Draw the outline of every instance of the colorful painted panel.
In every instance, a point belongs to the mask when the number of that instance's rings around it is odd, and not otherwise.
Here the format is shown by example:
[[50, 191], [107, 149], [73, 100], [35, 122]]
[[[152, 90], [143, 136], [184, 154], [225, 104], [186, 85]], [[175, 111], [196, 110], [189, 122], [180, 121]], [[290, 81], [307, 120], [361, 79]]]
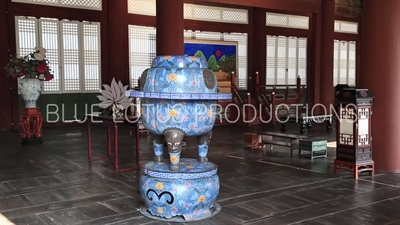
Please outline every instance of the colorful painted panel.
[[195, 56], [203, 59], [207, 61], [209, 69], [215, 72], [218, 71], [222, 71], [226, 73], [237, 72], [237, 42], [229, 41], [212, 41], [200, 40], [186, 39], [184, 46], [184, 54], [190, 56]]

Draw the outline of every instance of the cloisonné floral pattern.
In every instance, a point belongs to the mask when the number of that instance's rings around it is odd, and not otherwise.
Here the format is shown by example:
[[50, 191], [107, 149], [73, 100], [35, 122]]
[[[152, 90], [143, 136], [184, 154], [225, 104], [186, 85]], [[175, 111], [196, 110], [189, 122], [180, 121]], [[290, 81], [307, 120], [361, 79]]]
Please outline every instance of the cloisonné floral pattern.
[[146, 98], [142, 100], [142, 121], [144, 126], [151, 132], [157, 134], [163, 134], [164, 130], [168, 128], [179, 128], [184, 131], [186, 136], [195, 136], [204, 134], [210, 131], [214, 126], [216, 114], [216, 101], [210, 101], [192, 100], [188, 101], [176, 100], [150, 99]]
[[[140, 191], [143, 199], [148, 210], [152, 215], [167, 218], [178, 216], [183, 216], [187, 222], [189, 221], [210, 216], [210, 208], [214, 207], [220, 189], [219, 179], [216, 173], [217, 167], [214, 163], [201, 163], [194, 159], [190, 159], [182, 158], [180, 164], [180, 173], [169, 172], [168, 163], [147, 163], [143, 170], [143, 174], [140, 179]], [[181, 179], [177, 178], [179, 174], [188, 176], [192, 179]]]
[[213, 75], [215, 80], [213, 87], [210, 89], [206, 87], [206, 85], [203, 74], [205, 71], [210, 72], [207, 68], [206, 62], [202, 59], [194, 57], [176, 56], [158, 56], [153, 61], [152, 66], [144, 77], [146, 80], [144, 84], [143, 91], [146, 92], [169, 93], [217, 93], [217, 84], [215, 75]]
[[[141, 117], [143, 124], [151, 133], [168, 137], [169, 133], [164, 131], [177, 130], [187, 136], [209, 135], [215, 123], [217, 104], [217, 100], [221, 97], [232, 97], [217, 93], [217, 81], [214, 73], [207, 69], [207, 63], [202, 59], [194, 57], [180, 56], [160, 56], [153, 59], [152, 67], [146, 70], [141, 77], [141, 91], [136, 93], [141, 99]], [[140, 177], [139, 189], [145, 204], [145, 212], [140, 211], [145, 215], [147, 211], [154, 217], [171, 219], [184, 217], [185, 221], [191, 221], [209, 217], [217, 212], [216, 201], [220, 188], [216, 165], [210, 162], [200, 162], [196, 159], [190, 159], [180, 158], [181, 152], [180, 147], [177, 151], [170, 151], [169, 159], [162, 162], [149, 162], [145, 164]], [[208, 141], [205, 137], [205, 142], [198, 145], [199, 157], [206, 157], [208, 150]], [[153, 148], [156, 156], [162, 155], [163, 151], [162, 143], [154, 143]]]

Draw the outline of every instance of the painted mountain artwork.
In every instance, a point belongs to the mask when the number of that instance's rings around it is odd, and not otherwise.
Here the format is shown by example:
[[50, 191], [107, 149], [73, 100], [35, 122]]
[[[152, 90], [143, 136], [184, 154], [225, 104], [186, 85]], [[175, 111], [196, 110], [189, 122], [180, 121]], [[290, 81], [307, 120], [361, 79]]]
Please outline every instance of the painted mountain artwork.
[[194, 56], [205, 59], [208, 63], [208, 68], [213, 71], [222, 71], [228, 74], [232, 72], [236, 73], [237, 59], [236, 60], [237, 54], [237, 42], [212, 41], [194, 40], [185, 40], [184, 49], [184, 54], [190, 56]]

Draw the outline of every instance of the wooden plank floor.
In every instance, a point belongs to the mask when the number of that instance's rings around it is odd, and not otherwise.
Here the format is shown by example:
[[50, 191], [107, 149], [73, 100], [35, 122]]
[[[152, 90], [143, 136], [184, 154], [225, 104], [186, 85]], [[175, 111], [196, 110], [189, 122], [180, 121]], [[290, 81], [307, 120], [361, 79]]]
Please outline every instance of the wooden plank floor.
[[[250, 127], [232, 126], [215, 127], [209, 154], [209, 160], [217, 164], [221, 186], [218, 202], [222, 208], [221, 212], [214, 217], [191, 223], [200, 225], [227, 224], [269, 224], [273, 225], [288, 224], [338, 224], [365, 225], [400, 224], [400, 174], [377, 174], [373, 177], [362, 175], [357, 181], [352, 178], [350, 173], [343, 172], [338, 175], [333, 175], [333, 161], [335, 157], [335, 148], [329, 148], [328, 157], [311, 160], [297, 157], [297, 151], [291, 159], [289, 148], [275, 146], [272, 151], [243, 150], [243, 133], [255, 131], [279, 131], [279, 126], [266, 125]], [[111, 161], [103, 161], [87, 162], [86, 130], [84, 126], [48, 128], [43, 129], [44, 145], [20, 146], [20, 135], [14, 131], [0, 132], [0, 224], [27, 224], [32, 225], [73, 224], [120, 224], [124, 225], [157, 224], [168, 224], [142, 216], [138, 209], [143, 204], [138, 192], [138, 171], [115, 173]], [[134, 165], [134, 137], [130, 136], [127, 127], [121, 127], [120, 132], [120, 166]], [[103, 156], [106, 152], [106, 132], [104, 127], [93, 126], [93, 147], [95, 156]], [[151, 142], [145, 134], [140, 137], [140, 160], [142, 164], [152, 159]], [[335, 141], [335, 131], [327, 131], [323, 125], [317, 125], [306, 132], [310, 136], [317, 136], [331, 141]], [[187, 137], [188, 147], [183, 150], [182, 157], [192, 158], [196, 157], [196, 141], [194, 137]], [[298, 126], [288, 126], [288, 133], [299, 133]]]

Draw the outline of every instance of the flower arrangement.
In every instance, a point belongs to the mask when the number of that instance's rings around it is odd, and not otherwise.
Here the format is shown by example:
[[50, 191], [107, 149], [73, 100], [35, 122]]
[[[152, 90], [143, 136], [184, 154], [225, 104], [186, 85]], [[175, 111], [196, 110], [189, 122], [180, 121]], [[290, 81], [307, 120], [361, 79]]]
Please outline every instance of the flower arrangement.
[[7, 76], [10, 76], [14, 78], [27, 78], [38, 79], [42, 81], [51, 81], [54, 77], [49, 66], [49, 62], [46, 58], [46, 49], [41, 47], [36, 47], [34, 52], [28, 54], [28, 55], [21, 57], [11, 56], [11, 58], [5, 69], [7, 72]]

